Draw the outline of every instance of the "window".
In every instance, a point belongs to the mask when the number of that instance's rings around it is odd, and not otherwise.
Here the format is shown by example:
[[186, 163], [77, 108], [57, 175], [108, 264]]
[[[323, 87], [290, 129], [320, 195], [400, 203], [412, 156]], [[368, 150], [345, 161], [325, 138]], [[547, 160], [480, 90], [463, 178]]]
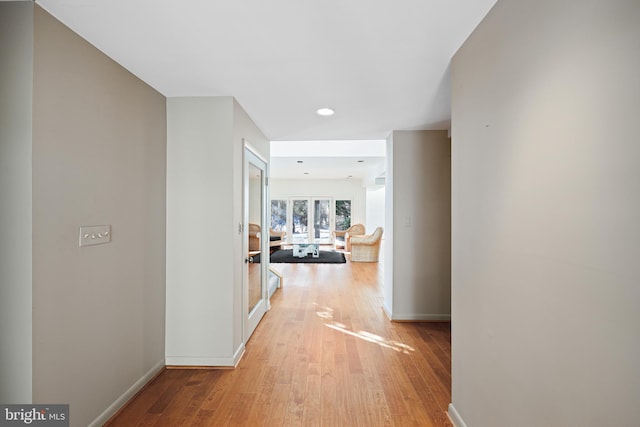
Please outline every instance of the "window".
[[351, 200], [335, 200], [335, 229], [339, 231], [343, 231], [348, 229], [351, 225]]
[[292, 224], [293, 228], [292, 233], [292, 242], [304, 242], [308, 240], [308, 200], [293, 200]]
[[310, 197], [306, 198], [300, 197], [298, 198], [275, 199], [270, 201], [270, 226], [273, 230], [286, 232], [286, 243], [296, 243], [312, 241], [323, 244], [331, 244], [331, 230], [345, 231], [351, 226], [352, 200], [341, 199], [337, 200], [330, 197], [320, 198]]
[[330, 238], [330, 199], [314, 199], [313, 202], [314, 209], [313, 214], [313, 220], [314, 228], [313, 226], [314, 240], [318, 243], [330, 243], [331, 239]]
[[287, 205], [287, 200], [271, 200], [271, 228], [276, 231], [286, 231]]

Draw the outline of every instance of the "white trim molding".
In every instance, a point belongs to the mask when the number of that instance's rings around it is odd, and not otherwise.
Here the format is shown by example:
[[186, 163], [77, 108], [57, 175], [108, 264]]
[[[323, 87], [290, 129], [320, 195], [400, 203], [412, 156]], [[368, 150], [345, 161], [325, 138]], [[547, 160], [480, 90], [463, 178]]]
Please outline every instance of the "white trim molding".
[[95, 419], [89, 425], [89, 427], [98, 427], [102, 426], [128, 402], [133, 397], [148, 383], [159, 373], [165, 368], [165, 361], [162, 360], [157, 363], [139, 379]]
[[393, 320], [393, 315], [391, 310], [385, 302], [382, 307], [383, 310], [389, 320]]
[[213, 368], [217, 367], [224, 368], [236, 368], [245, 352], [245, 348], [244, 344], [241, 344], [232, 357], [201, 357], [179, 356], [169, 356], [165, 358], [166, 366], [175, 367], [179, 367], [183, 366], [188, 367], [203, 367]]
[[393, 313], [390, 317], [388, 312], [387, 314], [393, 322], [394, 321], [420, 322], [421, 321], [441, 321], [445, 322], [447, 321], [451, 321], [451, 314], [397, 314]]
[[240, 361], [244, 355], [245, 353], [245, 346], [244, 344], [240, 344], [240, 345], [236, 351], [233, 358], [234, 364], [232, 366], [237, 367]]
[[455, 427], [467, 427], [466, 423], [464, 421], [454, 406], [452, 402], [448, 406], [448, 414], [451, 421]]

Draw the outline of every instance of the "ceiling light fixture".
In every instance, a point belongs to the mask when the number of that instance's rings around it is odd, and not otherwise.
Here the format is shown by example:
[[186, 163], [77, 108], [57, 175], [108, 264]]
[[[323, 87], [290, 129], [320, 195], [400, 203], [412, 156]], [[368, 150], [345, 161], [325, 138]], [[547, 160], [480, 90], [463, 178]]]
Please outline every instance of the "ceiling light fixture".
[[299, 164], [303, 163], [303, 161], [301, 160], [297, 160], [298, 165]]
[[324, 107], [325, 108], [320, 108], [315, 112], [319, 115], [322, 116], [332, 116], [335, 112], [333, 109]]

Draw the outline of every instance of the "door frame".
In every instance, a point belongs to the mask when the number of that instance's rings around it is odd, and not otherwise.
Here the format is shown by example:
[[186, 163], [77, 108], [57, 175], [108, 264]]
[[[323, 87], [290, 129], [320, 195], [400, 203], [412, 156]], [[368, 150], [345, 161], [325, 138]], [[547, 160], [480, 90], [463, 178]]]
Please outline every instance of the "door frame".
[[[243, 140], [243, 237], [242, 252], [243, 265], [242, 296], [243, 342], [245, 346], [258, 324], [264, 315], [270, 308], [267, 286], [268, 279], [269, 253], [269, 225], [267, 221], [268, 179], [268, 163], [247, 140]], [[249, 243], [248, 239], [249, 209], [249, 172], [251, 164], [261, 170], [261, 189], [260, 212], [261, 225], [260, 248], [261, 260], [260, 264], [261, 280], [261, 290], [262, 298], [249, 313], [249, 276], [248, 272], [249, 264]]]

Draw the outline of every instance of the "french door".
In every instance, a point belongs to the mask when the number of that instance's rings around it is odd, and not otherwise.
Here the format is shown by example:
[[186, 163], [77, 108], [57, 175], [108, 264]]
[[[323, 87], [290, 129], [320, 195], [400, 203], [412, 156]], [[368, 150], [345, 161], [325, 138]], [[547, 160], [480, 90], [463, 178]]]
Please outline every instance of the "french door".
[[331, 243], [331, 230], [338, 230], [342, 231], [348, 229], [351, 224], [351, 207], [352, 203], [351, 199], [313, 198], [296, 197], [298, 198], [280, 198], [271, 200], [270, 209], [271, 213], [270, 226], [277, 231], [286, 231], [288, 243], [315, 241], [319, 243]]
[[331, 228], [331, 199], [312, 199], [313, 209], [313, 228], [312, 226], [313, 240], [317, 243], [331, 243], [331, 238], [330, 234]]
[[297, 243], [310, 241], [309, 231], [309, 200], [305, 199], [293, 199], [291, 202], [292, 209], [290, 214], [292, 218], [287, 222], [290, 224], [291, 242], [293, 243]]
[[320, 199], [311, 198], [313, 199], [290, 199], [291, 208], [289, 214], [289, 220], [287, 221], [290, 226], [288, 232], [291, 236], [291, 243], [303, 242], [330, 243], [331, 219], [331, 199], [326, 198]]

